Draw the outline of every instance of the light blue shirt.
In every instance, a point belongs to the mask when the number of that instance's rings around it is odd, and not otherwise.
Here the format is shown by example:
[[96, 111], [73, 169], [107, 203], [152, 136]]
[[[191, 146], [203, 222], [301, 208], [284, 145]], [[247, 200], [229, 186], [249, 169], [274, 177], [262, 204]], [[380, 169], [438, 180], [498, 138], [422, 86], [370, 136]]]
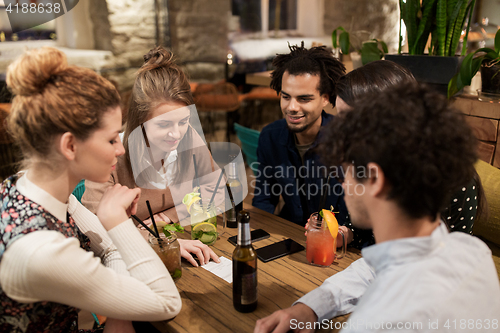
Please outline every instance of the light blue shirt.
[[449, 233], [442, 222], [430, 236], [399, 239], [376, 244], [362, 250], [363, 257], [352, 264], [345, 270], [329, 278], [318, 288], [305, 295], [297, 301], [310, 306], [317, 314], [319, 323], [323, 325], [332, 325], [328, 319], [347, 313], [353, 312], [348, 321], [344, 323], [342, 332], [373, 332], [386, 331], [409, 332], [500, 332], [500, 286], [490, 249], [481, 241], [475, 237], [461, 233]]

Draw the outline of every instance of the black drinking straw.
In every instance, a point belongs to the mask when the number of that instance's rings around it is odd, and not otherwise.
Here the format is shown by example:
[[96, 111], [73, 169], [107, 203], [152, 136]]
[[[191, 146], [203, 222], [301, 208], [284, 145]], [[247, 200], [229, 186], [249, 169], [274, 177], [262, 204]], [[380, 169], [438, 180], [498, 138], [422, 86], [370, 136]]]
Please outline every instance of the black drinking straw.
[[146, 224], [135, 215], [132, 215], [130, 216], [140, 224], [155, 237], [157, 237], [157, 236], [154, 231], [149, 228]]
[[149, 155], [150, 159], [151, 159], [151, 163], [154, 164], [154, 161], [150, 145], [146, 132], [145, 128], [143, 124], [141, 124], [141, 128], [145, 142]]
[[328, 186], [330, 179], [330, 174], [329, 174], [326, 181], [326, 184], [323, 185], [322, 188], [323, 191], [322, 196], [320, 200], [320, 205], [318, 211], [318, 221], [321, 221], [322, 219], [321, 215], [319, 213], [324, 207], [324, 206], [326, 202], [326, 195], [327, 191], [325, 191], [325, 185]]
[[156, 234], [156, 238], [160, 239], [159, 234], [154, 218], [150, 204], [148, 200], [146, 200], [147, 207], [150, 214], [150, 217]]
[[209, 207], [211, 205], [214, 200], [216, 193], [218, 190], [219, 185], [221, 180], [224, 173], [224, 169], [222, 168], [220, 175], [216, 184], [216, 186], [209, 203]]
[[196, 184], [199, 188], [198, 190], [200, 194], [200, 204], [203, 209], [203, 204], [201, 192], [201, 188], [198, 176], [197, 167], [196, 157], [194, 153], [193, 156], [193, 161], [195, 174]]

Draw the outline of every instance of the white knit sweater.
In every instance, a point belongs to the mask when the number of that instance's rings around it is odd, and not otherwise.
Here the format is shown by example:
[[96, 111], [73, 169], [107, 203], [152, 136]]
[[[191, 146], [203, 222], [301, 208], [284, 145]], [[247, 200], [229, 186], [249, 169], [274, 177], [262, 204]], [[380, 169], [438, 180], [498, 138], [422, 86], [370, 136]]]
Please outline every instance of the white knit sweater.
[[82, 249], [77, 239], [64, 237], [60, 232], [47, 230], [33, 232], [12, 243], [6, 250], [0, 263], [0, 283], [7, 296], [19, 302], [28, 302], [49, 301], [61, 303], [113, 318], [127, 320], [156, 321], [169, 319], [177, 315], [181, 307], [180, 295], [169, 273], [162, 262], [144, 239], [130, 219], [108, 231], [104, 229], [97, 217], [79, 203], [72, 194], [68, 204], [62, 203], [28, 180], [25, 173], [17, 182], [16, 186], [19, 192], [40, 205], [60, 220], [66, 221], [66, 210], [71, 215], [82, 232], [90, 238], [92, 253]]

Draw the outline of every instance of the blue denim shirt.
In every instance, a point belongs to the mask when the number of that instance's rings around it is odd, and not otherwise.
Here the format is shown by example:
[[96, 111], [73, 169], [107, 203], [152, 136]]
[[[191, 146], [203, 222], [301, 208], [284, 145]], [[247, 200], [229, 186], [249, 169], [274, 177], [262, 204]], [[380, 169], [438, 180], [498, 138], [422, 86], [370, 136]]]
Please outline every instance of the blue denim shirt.
[[321, 115], [322, 119], [320, 132], [314, 142], [304, 156], [304, 165], [295, 144], [294, 134], [289, 131], [285, 119], [278, 120], [265, 127], [260, 134], [257, 152], [258, 165], [253, 202], [252, 205], [273, 214], [280, 197], [282, 194], [285, 204], [279, 215], [283, 218], [303, 226], [311, 214], [318, 211], [322, 194], [324, 190], [328, 194], [323, 208], [329, 209], [333, 205], [339, 224], [344, 225], [347, 211], [343, 198], [343, 193], [341, 185], [335, 178], [330, 179], [328, 187], [322, 187], [326, 183], [328, 172], [332, 172], [332, 168], [328, 168], [321, 163], [319, 157], [314, 151], [321, 138], [321, 134], [325, 127], [334, 117], [323, 111]]

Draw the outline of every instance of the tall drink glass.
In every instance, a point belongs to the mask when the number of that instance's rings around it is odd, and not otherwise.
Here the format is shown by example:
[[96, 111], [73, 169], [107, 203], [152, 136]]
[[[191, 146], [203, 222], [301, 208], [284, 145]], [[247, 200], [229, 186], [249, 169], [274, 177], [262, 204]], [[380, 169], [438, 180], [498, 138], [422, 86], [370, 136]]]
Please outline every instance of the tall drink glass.
[[149, 237], [149, 243], [154, 250], [165, 265], [168, 270], [174, 281], [178, 280], [182, 275], [180, 245], [175, 234], [172, 234], [171, 237], [167, 238], [164, 233], [160, 233], [160, 239], [157, 238], [150, 234]]
[[340, 259], [344, 256], [346, 251], [345, 236], [341, 230], [337, 231], [342, 235], [343, 243], [341, 253], [337, 256], [336, 249], [337, 251], [336, 237], [334, 238], [331, 234], [324, 219], [318, 220], [319, 214], [316, 212], [311, 215], [308, 223], [306, 247], [306, 255], [308, 262], [314, 265], [325, 266], [331, 265], [335, 259]]
[[[195, 203], [190, 206], [191, 224], [191, 238], [200, 240], [203, 243], [207, 245], [213, 245], [219, 236], [224, 232], [225, 226], [225, 217], [221, 209], [215, 206], [214, 203], [203, 203], [203, 206], [198, 202]], [[222, 213], [222, 221], [217, 222], [217, 215]]]

